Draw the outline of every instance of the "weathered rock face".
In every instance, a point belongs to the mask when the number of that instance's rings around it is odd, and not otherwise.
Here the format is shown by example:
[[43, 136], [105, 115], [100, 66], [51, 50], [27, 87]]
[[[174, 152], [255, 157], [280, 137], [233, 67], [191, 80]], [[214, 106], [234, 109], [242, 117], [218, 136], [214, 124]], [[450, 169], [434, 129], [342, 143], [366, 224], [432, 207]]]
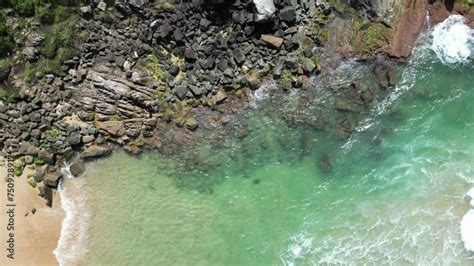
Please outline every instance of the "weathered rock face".
[[429, 18], [431, 26], [433, 26], [443, 21], [452, 14], [459, 14], [463, 15], [466, 19], [466, 24], [473, 28], [474, 28], [474, 2], [470, 1], [469, 3], [462, 1], [442, 1], [438, 0], [433, 3], [429, 8]]
[[426, 15], [428, 8], [428, 1], [414, 1], [413, 5], [408, 5], [404, 6], [400, 19], [395, 27], [395, 31], [393, 35], [391, 46], [387, 52], [390, 56], [398, 58], [406, 58], [410, 56], [414, 44], [419, 35], [423, 28], [424, 24], [426, 20]]
[[268, 20], [275, 14], [276, 10], [273, 0], [253, 0], [254, 3], [257, 10], [256, 17], [256, 21], [263, 21]]
[[[139, 0], [91, 1], [82, 10], [83, 18], [77, 27], [88, 35], [78, 48], [79, 55], [62, 62], [63, 75], [53, 75], [49, 73], [37, 73], [35, 78], [45, 81], [21, 90], [21, 100], [7, 105], [0, 105], [0, 147], [18, 148], [19, 156], [29, 157], [25, 162], [54, 165], [71, 159], [63, 154], [73, 150], [80, 153], [80, 159], [70, 168], [74, 175], [80, 175], [84, 170], [83, 160], [110, 154], [112, 149], [105, 141], [112, 141], [123, 146], [130, 152], [137, 153], [146, 148], [157, 148], [166, 154], [185, 153], [187, 145], [206, 137], [223, 139], [230, 131], [224, 131], [223, 127], [233, 127], [234, 115], [249, 105], [252, 91], [258, 89], [265, 77], [279, 80], [281, 94], [297, 88], [308, 88], [309, 76], [320, 70], [320, 56], [324, 54], [326, 24], [335, 17], [343, 17], [335, 13], [326, 1], [314, 0], [285, 1], [281, 0], [243, 0], [227, 1], [221, 0], [165, 1], [169, 6], [157, 7], [162, 1]], [[356, 123], [350, 117], [367, 109], [376, 97], [378, 86], [368, 88], [358, 84], [330, 90], [336, 95], [330, 103], [331, 110], [342, 114], [333, 121], [326, 115], [319, 114], [306, 117], [297, 112], [286, 114], [289, 122], [302, 120], [318, 129], [326, 129], [331, 122], [336, 129], [327, 131], [341, 139], [350, 135]], [[42, 188], [47, 197], [60, 178], [57, 170], [37, 174], [34, 179], [45, 184]], [[388, 6], [380, 1], [364, 1], [354, 5], [368, 11], [366, 16], [377, 16], [380, 20]], [[26, 60], [37, 60], [39, 44], [45, 40], [36, 39], [27, 47]], [[391, 83], [382, 69], [376, 79], [384, 88]], [[234, 128], [239, 138], [246, 137], [246, 129]], [[106, 19], [97, 15], [108, 11], [113, 18]], [[347, 20], [349, 29], [354, 20]], [[390, 4], [400, 0], [390, 0]]]

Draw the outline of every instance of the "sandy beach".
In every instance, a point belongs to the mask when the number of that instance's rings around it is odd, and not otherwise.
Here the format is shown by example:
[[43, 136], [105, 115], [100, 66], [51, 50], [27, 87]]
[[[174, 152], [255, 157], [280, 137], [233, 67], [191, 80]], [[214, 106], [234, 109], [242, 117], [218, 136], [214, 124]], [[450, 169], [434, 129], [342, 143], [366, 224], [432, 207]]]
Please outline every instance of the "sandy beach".
[[[44, 199], [38, 196], [39, 190], [30, 186], [27, 182], [27, 174], [33, 172], [27, 166], [23, 174], [19, 177], [15, 177], [14, 203], [16, 203], [14, 221], [15, 225], [14, 232], [15, 254], [14, 259], [7, 258], [7, 243], [9, 230], [7, 232], [8, 217], [7, 212], [9, 207], [6, 206], [7, 202], [7, 183], [5, 179], [7, 175], [7, 166], [4, 158], [0, 157], [0, 174], [2, 182], [0, 188], [0, 210], [2, 214], [0, 216], [0, 265], [4, 266], [11, 265], [26, 265], [30, 266], [41, 265], [59, 265], [53, 253], [58, 241], [60, 235], [61, 225], [64, 215], [63, 211], [61, 207], [59, 193], [54, 191], [54, 199], [52, 208], [47, 207]], [[37, 209], [34, 215], [32, 209]]]

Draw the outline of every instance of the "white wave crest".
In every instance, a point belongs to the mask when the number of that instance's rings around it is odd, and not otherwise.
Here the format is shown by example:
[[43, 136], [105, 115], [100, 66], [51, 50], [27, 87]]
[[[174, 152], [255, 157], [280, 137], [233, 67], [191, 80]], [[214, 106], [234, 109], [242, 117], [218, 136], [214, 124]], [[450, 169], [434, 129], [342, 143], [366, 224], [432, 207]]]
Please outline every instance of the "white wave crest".
[[271, 81], [264, 81], [258, 89], [253, 92], [253, 97], [252, 97], [250, 105], [255, 108], [256, 106], [257, 108], [257, 103], [268, 98], [270, 94], [269, 93], [271, 88], [276, 88], [277, 86], [275, 82]]
[[474, 209], [470, 209], [464, 216], [461, 222], [461, 232], [462, 240], [464, 243], [465, 248], [470, 251], [474, 252]]
[[441, 23], [435, 26], [432, 33], [433, 38], [432, 49], [441, 61], [446, 64], [465, 63], [470, 60], [472, 45], [474, 42], [474, 32], [470, 27], [465, 24], [465, 18], [460, 15], [452, 15]]
[[87, 208], [86, 203], [87, 196], [85, 191], [86, 183], [85, 178], [74, 178], [69, 170], [69, 166], [65, 166], [61, 170], [65, 179], [61, 181], [61, 183], [58, 189], [61, 197], [61, 206], [65, 213], [65, 217], [62, 223], [60, 238], [57, 246], [53, 253], [61, 266], [76, 265], [79, 259], [83, 258], [85, 254], [85, 246], [87, 239], [87, 233], [89, 226], [90, 213]]
[[283, 265], [290, 266], [297, 264], [298, 260], [304, 258], [304, 256], [311, 252], [314, 247], [314, 238], [307, 233], [303, 231], [291, 237], [291, 241], [289, 245], [285, 251], [280, 255], [280, 259]]
[[461, 234], [464, 245], [467, 250], [474, 252], [474, 188], [472, 188], [466, 193], [465, 198], [466, 201], [469, 205], [471, 209], [465, 214], [461, 222]]

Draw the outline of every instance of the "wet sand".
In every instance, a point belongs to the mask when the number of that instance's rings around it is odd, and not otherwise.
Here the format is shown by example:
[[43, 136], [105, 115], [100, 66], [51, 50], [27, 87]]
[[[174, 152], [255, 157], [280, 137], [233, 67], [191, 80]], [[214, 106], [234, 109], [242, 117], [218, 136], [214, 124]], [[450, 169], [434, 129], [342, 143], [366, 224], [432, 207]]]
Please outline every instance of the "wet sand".
[[[58, 241], [60, 235], [61, 225], [64, 215], [63, 211], [61, 207], [59, 193], [54, 191], [54, 199], [52, 208], [47, 207], [44, 199], [38, 196], [39, 190], [30, 186], [26, 181], [26, 175], [32, 172], [27, 166], [21, 177], [15, 177], [15, 228], [14, 232], [15, 236], [15, 255], [13, 260], [6, 257], [8, 253], [6, 250], [8, 234], [7, 228], [8, 218], [7, 214], [8, 208], [6, 205], [7, 201], [7, 184], [5, 178], [7, 175], [7, 166], [4, 159], [0, 156], [0, 175], [1, 179], [0, 192], [0, 265], [4, 266], [11, 265], [26, 265], [30, 266], [41, 265], [59, 265], [53, 253]], [[32, 208], [36, 208], [36, 214], [31, 213]]]

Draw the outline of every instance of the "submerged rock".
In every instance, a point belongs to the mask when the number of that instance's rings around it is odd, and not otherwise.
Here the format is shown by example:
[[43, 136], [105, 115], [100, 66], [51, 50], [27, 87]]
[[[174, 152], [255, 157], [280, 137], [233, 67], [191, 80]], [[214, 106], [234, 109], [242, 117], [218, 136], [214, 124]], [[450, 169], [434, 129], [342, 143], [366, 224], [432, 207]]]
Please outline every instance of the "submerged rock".
[[186, 120], [185, 125], [188, 129], [193, 130], [195, 130], [198, 126], [198, 121], [194, 118], [190, 118]]

